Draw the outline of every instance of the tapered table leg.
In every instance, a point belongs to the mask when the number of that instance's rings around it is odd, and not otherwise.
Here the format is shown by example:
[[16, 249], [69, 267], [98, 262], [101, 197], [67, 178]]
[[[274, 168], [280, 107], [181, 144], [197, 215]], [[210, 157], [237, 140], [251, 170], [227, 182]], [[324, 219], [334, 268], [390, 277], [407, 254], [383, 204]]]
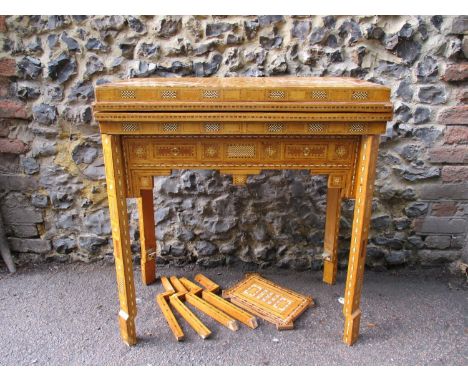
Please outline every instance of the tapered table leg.
[[136, 344], [136, 337], [135, 318], [137, 313], [132, 263], [132, 256], [130, 248], [130, 238], [129, 231], [126, 198], [126, 188], [122, 153], [121, 138], [118, 136], [102, 134], [102, 142], [106, 173], [107, 189], [113, 240], [116, 274], [120, 304], [120, 310], [118, 316], [122, 340], [128, 345], [132, 345]]
[[146, 285], [153, 283], [156, 277], [155, 261], [156, 241], [155, 233], [154, 210], [153, 194], [152, 189], [140, 189], [140, 198], [137, 199], [138, 204], [140, 233], [141, 255], [141, 274], [143, 283]]
[[379, 136], [376, 135], [362, 136], [356, 179], [355, 202], [350, 251], [343, 312], [345, 317], [344, 335], [343, 340], [347, 345], [351, 345], [358, 339], [361, 313], [360, 306], [361, 292], [362, 288], [370, 217], [372, 206], [372, 197], [374, 186], [375, 172], [378, 153]]
[[324, 263], [323, 281], [328, 284], [334, 284], [336, 280], [338, 257], [337, 253], [339, 228], [341, 212], [341, 188], [334, 188], [328, 187], [327, 196], [326, 223], [325, 227], [324, 250], [324, 254], [325, 258]]

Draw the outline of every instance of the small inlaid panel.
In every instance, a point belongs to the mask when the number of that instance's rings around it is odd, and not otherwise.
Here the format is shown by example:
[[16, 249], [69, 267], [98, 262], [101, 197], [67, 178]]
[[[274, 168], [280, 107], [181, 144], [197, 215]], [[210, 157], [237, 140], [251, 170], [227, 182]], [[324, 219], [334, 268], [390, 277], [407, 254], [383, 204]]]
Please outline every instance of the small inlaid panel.
[[268, 321], [277, 325], [278, 329], [289, 325], [308, 307], [313, 304], [313, 299], [309, 296], [302, 295], [289, 289], [279, 286], [255, 273], [249, 274], [235, 286], [223, 292], [223, 297], [230, 298], [232, 302], [252, 313], [258, 315]]
[[285, 159], [295, 159], [302, 158], [309, 159], [307, 158], [323, 159], [327, 159], [328, 145], [308, 144], [286, 144], [285, 151]]
[[255, 158], [256, 144], [243, 144], [239, 143], [237, 144], [229, 144], [227, 147], [227, 158]]
[[178, 143], [174, 144], [168, 143], [170, 144], [154, 144], [154, 156], [156, 159], [169, 158], [196, 158], [197, 148], [195, 144], [187, 145], [189, 144], [180, 144]]
[[218, 143], [203, 143], [202, 146], [203, 159], [208, 160], [217, 160], [222, 159], [222, 145]]

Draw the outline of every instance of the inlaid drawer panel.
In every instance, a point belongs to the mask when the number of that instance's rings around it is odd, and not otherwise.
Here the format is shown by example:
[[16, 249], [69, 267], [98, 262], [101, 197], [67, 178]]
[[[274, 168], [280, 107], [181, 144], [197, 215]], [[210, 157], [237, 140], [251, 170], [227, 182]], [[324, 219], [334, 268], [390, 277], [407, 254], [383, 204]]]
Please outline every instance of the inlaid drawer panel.
[[227, 138], [205, 136], [194, 138], [124, 137], [124, 146], [126, 161], [132, 167], [145, 166], [164, 167], [166, 163], [185, 163], [189, 168], [191, 163], [216, 163], [229, 165], [229, 163], [274, 163], [279, 162], [302, 163], [338, 163], [343, 166], [351, 166], [354, 161], [359, 137], [326, 137], [302, 138], [294, 137], [277, 139], [273, 138], [256, 138], [239, 136]]

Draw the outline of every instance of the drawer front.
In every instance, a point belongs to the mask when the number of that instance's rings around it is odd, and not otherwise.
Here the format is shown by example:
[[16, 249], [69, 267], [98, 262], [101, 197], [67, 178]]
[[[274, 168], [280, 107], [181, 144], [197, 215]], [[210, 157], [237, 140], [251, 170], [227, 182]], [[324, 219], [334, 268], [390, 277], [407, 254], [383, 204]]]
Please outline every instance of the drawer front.
[[192, 168], [205, 167], [215, 164], [219, 168], [242, 164], [254, 165], [260, 167], [266, 167], [270, 164], [276, 164], [280, 163], [286, 166], [290, 164], [308, 166], [338, 166], [346, 168], [352, 166], [355, 158], [359, 137], [328, 137], [302, 138], [294, 137], [266, 138], [260, 137], [256, 138], [239, 136], [231, 138], [224, 138], [205, 136], [185, 138], [141, 137], [126, 136], [123, 140], [124, 144], [125, 158], [128, 168], [168, 168], [172, 166]]

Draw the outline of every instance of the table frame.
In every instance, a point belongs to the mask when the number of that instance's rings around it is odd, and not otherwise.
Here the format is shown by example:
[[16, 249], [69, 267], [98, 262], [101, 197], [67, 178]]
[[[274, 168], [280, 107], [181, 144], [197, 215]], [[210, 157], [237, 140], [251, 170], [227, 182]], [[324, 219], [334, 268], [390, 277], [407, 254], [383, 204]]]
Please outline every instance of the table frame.
[[148, 161], [144, 167], [138, 169], [132, 168], [132, 153], [127, 143], [140, 136], [151, 143], [162, 142], [180, 148], [178, 139], [184, 139], [195, 144], [201, 140], [200, 135], [178, 136], [158, 135], [148, 136], [149, 132], [159, 131], [153, 126], [146, 126], [129, 131], [123, 121], [119, 129], [115, 129], [115, 122], [101, 122], [102, 141], [106, 173], [107, 186], [120, 308], [118, 316], [122, 340], [129, 345], [135, 345], [137, 341], [135, 322], [137, 312], [130, 244], [126, 198], [136, 197], [138, 203], [141, 249], [141, 273], [143, 284], [148, 285], [156, 280], [155, 270], [156, 239], [155, 232], [153, 194], [153, 176], [168, 176], [172, 169], [186, 168], [190, 169], [209, 168], [233, 175], [233, 183], [239, 185], [245, 184], [248, 175], [257, 174], [264, 169], [309, 169], [312, 174], [328, 174], [328, 182], [324, 252], [324, 263], [323, 282], [334, 285], [336, 279], [338, 259], [337, 254], [341, 202], [343, 198], [355, 198], [355, 204], [343, 312], [345, 319], [343, 341], [350, 346], [358, 339], [361, 313], [360, 304], [372, 201], [372, 196], [378, 151], [379, 135], [375, 133], [384, 127], [384, 123], [380, 123], [379, 129], [353, 132], [350, 122], [343, 122], [343, 126], [348, 126], [347, 134], [328, 136], [319, 133], [306, 136], [268, 135], [249, 136], [245, 135], [216, 136], [221, 145], [225, 144], [224, 139], [258, 143], [273, 138], [283, 142], [298, 142], [294, 139], [312, 139], [310, 148], [320, 138], [327, 137], [333, 140], [351, 136], [355, 141], [354, 155], [347, 165], [339, 167], [313, 166], [308, 158], [302, 158], [298, 161], [280, 159], [274, 167], [263, 166], [261, 158], [254, 164], [241, 160], [224, 164], [225, 157], [217, 164], [207, 164], [196, 158], [185, 162], [179, 158], [173, 159], [168, 148], [169, 157], [155, 162]]

